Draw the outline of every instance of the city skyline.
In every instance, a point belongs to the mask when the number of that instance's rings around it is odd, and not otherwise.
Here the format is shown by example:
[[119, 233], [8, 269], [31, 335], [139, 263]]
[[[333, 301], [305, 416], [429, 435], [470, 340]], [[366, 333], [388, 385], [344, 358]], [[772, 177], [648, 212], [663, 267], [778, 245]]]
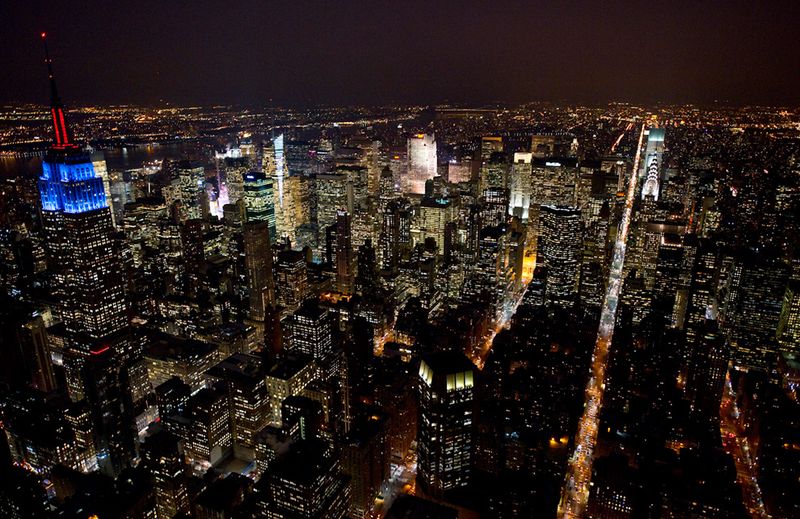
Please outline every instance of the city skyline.
[[[105, 81], [60, 58], [47, 31], [36, 34], [43, 49], [38, 81], [48, 86], [49, 107], [36, 103], [0, 105], [0, 516], [18, 519], [782, 519], [800, 516], [800, 107], [603, 103], [317, 105], [301, 107], [103, 105], [101, 101], [69, 109], [72, 88], [86, 95]], [[476, 92], [504, 79], [484, 69], [476, 91], [431, 84], [439, 92]], [[393, 10], [378, 4], [357, 10], [358, 18], [377, 22]], [[131, 33], [114, 36], [132, 44], [129, 64], [142, 73], [152, 64], [138, 57]], [[348, 81], [380, 73], [353, 58]], [[363, 90], [323, 88], [332, 97], [371, 97]], [[491, 11], [481, 23], [489, 39], [495, 18], [513, 11]], [[202, 2], [185, 11], [199, 23], [209, 14]], [[473, 57], [463, 42], [452, 42], [461, 59]], [[97, 23], [107, 14], [94, 5], [87, 21]], [[403, 88], [387, 79], [375, 82], [392, 93]], [[408, 72], [406, 80], [426, 82], [424, 71]], [[185, 95], [210, 85], [191, 80]], [[749, 69], [721, 80], [746, 81]], [[312, 54], [325, 39], [301, 47]], [[91, 62], [93, 53], [68, 43]], [[583, 17], [587, 3], [574, 2]]]

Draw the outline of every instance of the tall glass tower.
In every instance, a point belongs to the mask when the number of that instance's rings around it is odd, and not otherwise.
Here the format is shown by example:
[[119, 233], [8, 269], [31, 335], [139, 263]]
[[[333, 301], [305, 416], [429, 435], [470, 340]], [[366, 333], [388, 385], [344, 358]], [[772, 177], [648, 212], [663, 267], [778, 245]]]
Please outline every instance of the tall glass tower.
[[247, 222], [256, 222], [263, 221], [269, 224], [270, 237], [274, 239], [276, 235], [276, 222], [273, 185], [272, 178], [263, 173], [257, 172], [250, 172], [244, 176], [244, 194]]

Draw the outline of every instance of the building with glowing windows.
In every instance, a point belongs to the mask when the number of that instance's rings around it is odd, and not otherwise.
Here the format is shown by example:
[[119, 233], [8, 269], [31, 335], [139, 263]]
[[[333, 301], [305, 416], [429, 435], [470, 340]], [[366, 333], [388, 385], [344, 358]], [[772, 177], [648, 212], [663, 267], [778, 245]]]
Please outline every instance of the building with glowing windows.
[[578, 291], [582, 248], [581, 215], [580, 210], [574, 208], [557, 206], [540, 206], [540, 231], [538, 243], [537, 262], [543, 264], [546, 268], [546, 280], [545, 297], [547, 302], [568, 306], [574, 304]]
[[217, 346], [211, 343], [164, 334], [160, 334], [151, 338], [143, 356], [147, 366], [148, 377], [153, 387], [157, 387], [175, 377], [179, 378], [195, 392], [205, 386], [205, 372], [221, 360], [221, 355]]
[[343, 294], [352, 294], [355, 262], [352, 240], [351, 216], [345, 211], [339, 211], [337, 214], [336, 229], [336, 280], [337, 290]]
[[156, 504], [155, 509], [158, 519], [169, 519], [183, 512], [188, 513], [190, 506], [188, 486], [188, 477], [185, 472], [183, 456], [180, 452], [178, 439], [167, 431], [163, 430], [147, 438], [141, 449], [143, 464], [151, 470], [153, 477], [153, 484]]
[[308, 300], [301, 305], [287, 320], [285, 326], [285, 331], [288, 341], [290, 350], [303, 353], [310, 356], [319, 364], [329, 363], [335, 352], [335, 330], [337, 326], [335, 314], [320, 305], [316, 301]]
[[389, 201], [382, 214], [381, 231], [378, 242], [381, 261], [381, 269], [387, 273], [395, 273], [400, 262], [401, 250], [410, 240], [411, 212], [408, 206], [400, 201]]
[[255, 321], [264, 322], [268, 307], [275, 303], [275, 293], [272, 263], [272, 253], [269, 226], [268, 222], [262, 221], [248, 222], [244, 227], [244, 244], [246, 275], [248, 284], [249, 318]]
[[514, 277], [513, 266], [508, 257], [508, 248], [511, 234], [506, 226], [488, 226], [480, 230], [479, 253], [462, 288], [462, 296], [464, 300], [484, 305], [487, 311], [494, 315], [499, 316], [507, 295], [511, 292]]
[[501, 136], [492, 136], [490, 135], [481, 137], [480, 153], [481, 169], [488, 163], [492, 155], [496, 153], [502, 153], [504, 150], [504, 143]]
[[191, 398], [188, 404], [189, 434], [184, 446], [187, 457], [200, 467], [207, 468], [220, 462], [230, 453], [233, 445], [233, 439], [231, 425], [229, 396], [222, 385], [203, 388]]
[[795, 280], [790, 280], [786, 287], [783, 302], [780, 319], [777, 330], [776, 335], [783, 349], [787, 351], [792, 351], [800, 346], [800, 283]]
[[317, 208], [317, 221], [320, 231], [331, 225], [335, 224], [338, 210], [346, 210], [349, 208], [348, 187], [348, 176], [343, 172], [337, 171], [336, 173], [317, 175], [316, 180]]
[[251, 461], [255, 458], [256, 435], [267, 425], [270, 418], [269, 411], [269, 396], [267, 392], [265, 377], [266, 372], [261, 363], [260, 357], [253, 355], [241, 353], [236, 353], [219, 363], [207, 372], [207, 378], [214, 382], [218, 382], [228, 390], [234, 450], [236, 458]]
[[276, 223], [275, 206], [273, 188], [273, 180], [263, 173], [255, 172], [250, 172], [245, 175], [244, 180], [244, 198], [245, 202], [246, 218], [248, 222], [268, 222], [270, 235], [273, 240], [276, 235]]
[[408, 171], [403, 186], [403, 191], [407, 193], [421, 194], [425, 192], [425, 183], [428, 179], [432, 179], [436, 175], [437, 167], [437, 146], [434, 134], [417, 133], [409, 137], [407, 143]]
[[343, 439], [342, 458], [342, 470], [350, 478], [349, 483], [351, 495], [350, 517], [369, 517], [375, 503], [375, 496], [380, 494], [383, 482], [389, 477], [391, 467], [388, 442], [389, 416], [378, 409], [374, 409], [357, 417], [349, 434]]
[[532, 160], [531, 183], [531, 206], [535, 206], [537, 210], [540, 205], [554, 205], [577, 206], [577, 188], [579, 183], [580, 173], [577, 160], [568, 158], [548, 159], [539, 159], [534, 156]]
[[181, 161], [178, 165], [178, 176], [179, 196], [182, 206], [181, 216], [186, 219], [201, 218], [207, 210], [208, 212], [208, 207], [204, 207], [204, 203], [207, 204], [207, 200], [204, 196], [205, 186], [205, 172], [202, 165], [192, 161]]
[[60, 465], [77, 469], [82, 452], [70, 423], [56, 406], [46, 401], [42, 394], [29, 390], [19, 390], [3, 395], [0, 419], [3, 435], [2, 441], [5, 442], [12, 461], [32, 472], [42, 475], [48, 475], [55, 465]]
[[659, 178], [659, 171], [660, 165], [657, 157], [653, 157], [647, 167], [646, 179], [642, 189], [642, 199], [652, 198], [654, 200], [658, 200], [660, 191]]
[[536, 134], [531, 136], [531, 151], [534, 157], [538, 158], [561, 157], [572, 156], [572, 152], [574, 140], [573, 135], [565, 133], [546, 133], [542, 134]]
[[339, 519], [346, 517], [350, 504], [350, 489], [347, 479], [342, 473], [338, 457], [333, 455], [328, 446], [322, 440], [302, 440], [293, 444], [286, 453], [277, 460], [259, 483], [255, 507], [259, 517], [271, 519], [314, 519], [318, 518]]
[[240, 156], [238, 157], [225, 157], [217, 161], [218, 173], [218, 177], [224, 175], [224, 179], [220, 182], [226, 187], [228, 203], [234, 204], [244, 197], [244, 177], [249, 171], [249, 160]]
[[294, 250], [283, 250], [278, 253], [275, 268], [276, 302], [290, 312], [296, 310], [309, 293], [309, 287], [306, 257], [303, 252]]
[[486, 161], [482, 163], [479, 180], [479, 192], [483, 194], [488, 190], [493, 189], [504, 189], [508, 187], [508, 165], [505, 154], [501, 152], [494, 152]]
[[730, 355], [729, 348], [716, 320], [708, 320], [699, 326], [696, 332], [697, 337], [688, 356], [688, 366], [684, 391], [693, 411], [704, 414], [710, 420], [715, 419], [718, 415], [723, 393]]
[[518, 217], [524, 222], [528, 222], [528, 216], [531, 199], [532, 177], [532, 153], [514, 153], [514, 159], [511, 169], [509, 184], [510, 197], [509, 202], [509, 214]]
[[785, 297], [785, 288], [788, 282], [789, 272], [788, 268], [783, 262], [769, 258], [761, 251], [751, 249], [742, 253], [733, 266], [730, 276], [728, 294], [723, 305], [724, 321], [732, 348], [733, 360], [737, 365], [763, 369], [774, 365], [778, 345], [775, 338], [779, 325]]
[[660, 192], [661, 172], [663, 161], [664, 142], [665, 132], [664, 128], [650, 128], [648, 135], [648, 139], [639, 174], [644, 180], [642, 187], [642, 199], [652, 198], [654, 200], [658, 200]]
[[624, 456], [620, 455], [602, 457], [597, 460], [593, 469], [593, 485], [590, 491], [588, 506], [588, 516], [602, 518], [625, 518], [634, 516], [634, 506], [636, 495], [642, 491], [637, 485], [637, 475], [634, 470], [630, 468]]
[[422, 357], [420, 362], [418, 388], [419, 393], [418, 452], [418, 470], [417, 483], [425, 494], [440, 497], [448, 491], [467, 486], [471, 480], [473, 472], [474, 444], [475, 366], [462, 354], [457, 352], [440, 352]]
[[309, 356], [299, 353], [291, 353], [284, 357], [270, 369], [265, 378], [268, 393], [270, 400], [270, 420], [273, 425], [278, 427], [282, 426], [282, 403], [289, 397], [301, 395], [308, 385], [317, 377], [317, 366]]
[[273, 241], [286, 237], [294, 238], [295, 228], [299, 225], [296, 221], [297, 206], [300, 202], [297, 195], [297, 186], [299, 177], [290, 177], [288, 169], [284, 135], [281, 134], [273, 138], [265, 141], [262, 162], [263, 173], [272, 180], [272, 185], [275, 226], [275, 233], [273, 233]]
[[447, 224], [454, 221], [456, 213], [455, 207], [449, 199], [437, 198], [425, 198], [420, 203], [418, 223], [420, 235], [420, 241], [423, 242], [429, 238], [433, 239], [436, 243], [439, 255], [445, 254], [445, 231]]
[[48, 262], [53, 267], [54, 296], [59, 300], [61, 317], [67, 332], [63, 360], [69, 395], [73, 401], [87, 399], [94, 423], [94, 440], [101, 469], [108, 474], [117, 475], [133, 458], [133, 417], [124, 395], [130, 391], [126, 372], [136, 352], [129, 335], [122, 265], [111, 238], [115, 230], [102, 178], [96, 172], [90, 155], [74, 142], [66, 122], [63, 105], [58, 95], [49, 55], [47, 61], [51, 91], [51, 109], [54, 142], [44, 159], [38, 185], [42, 211], [42, 222], [47, 242]]

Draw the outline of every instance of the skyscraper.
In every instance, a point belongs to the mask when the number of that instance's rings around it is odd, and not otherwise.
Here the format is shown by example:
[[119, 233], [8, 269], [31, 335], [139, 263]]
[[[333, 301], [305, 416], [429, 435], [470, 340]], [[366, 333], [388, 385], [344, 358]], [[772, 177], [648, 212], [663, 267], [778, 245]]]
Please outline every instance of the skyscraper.
[[421, 235], [420, 238], [422, 242], [431, 237], [436, 243], [439, 255], [443, 255], [445, 251], [445, 229], [448, 223], [452, 222], [455, 218], [456, 210], [450, 200], [439, 198], [424, 198], [420, 204], [419, 213], [419, 226]]
[[207, 372], [207, 378], [213, 381], [219, 381], [227, 390], [228, 394], [234, 452], [237, 458], [252, 461], [255, 457], [255, 436], [267, 425], [269, 418], [269, 397], [267, 391], [265, 379], [266, 370], [262, 366], [260, 356], [241, 353], [236, 353], [219, 363]]
[[271, 519], [314, 519], [318, 518], [333, 519], [340, 519], [346, 516], [350, 503], [350, 491], [346, 478], [342, 476], [338, 458], [330, 453], [325, 443], [319, 440], [301, 440], [293, 445], [270, 469], [259, 484], [261, 488], [256, 501], [256, 508], [259, 516]]
[[[290, 349], [311, 356], [320, 365], [329, 365], [335, 352], [334, 341], [335, 315], [327, 309], [323, 308], [315, 301], [310, 299], [305, 301], [291, 316], [287, 323], [287, 331]], [[328, 378], [327, 374], [324, 378]]]
[[650, 128], [644, 158], [642, 162], [641, 171], [637, 173], [644, 178], [644, 182], [642, 186], [642, 199], [651, 198], [658, 201], [660, 192], [661, 173], [663, 157], [665, 130], [662, 128]]
[[753, 368], [766, 368], [775, 364], [777, 348], [775, 336], [779, 326], [788, 276], [788, 268], [779, 260], [770, 260], [766, 253], [748, 249], [742, 253], [742, 257], [735, 263], [729, 279], [728, 297], [725, 304], [726, 325], [728, 337], [731, 342], [734, 361], [741, 365]]
[[58, 266], [56, 281], [60, 286], [55, 295], [61, 298], [63, 319], [67, 334], [64, 363], [70, 397], [75, 401], [87, 398], [95, 423], [95, 440], [100, 466], [107, 473], [116, 474], [129, 463], [133, 453], [133, 425], [125, 373], [135, 354], [128, 332], [128, 320], [121, 264], [112, 243], [114, 228], [101, 177], [96, 174], [89, 154], [74, 143], [66, 122], [63, 105], [58, 95], [49, 54], [46, 59], [51, 87], [51, 113], [54, 141], [43, 163], [39, 184], [43, 225], [50, 242], [51, 263]]
[[718, 418], [725, 380], [728, 368], [729, 348], [724, 337], [719, 330], [718, 323], [713, 320], [708, 320], [697, 328], [697, 341], [691, 345], [685, 390], [693, 411], [701, 413], [711, 420]]
[[178, 439], [165, 429], [147, 438], [142, 449], [142, 456], [144, 464], [152, 470], [156, 504], [156, 511], [158, 519], [170, 519], [182, 512], [189, 512], [188, 478], [185, 473], [183, 457], [180, 453]]
[[509, 186], [510, 193], [509, 208], [509, 214], [520, 217], [523, 222], [527, 222], [530, 203], [531, 202], [532, 158], [532, 153], [515, 153], [511, 171]]
[[10, 298], [4, 298], [0, 303], [0, 320], [4, 333], [0, 334], [0, 355], [5, 361], [0, 368], [0, 374], [7, 381], [17, 385], [28, 385], [46, 393], [56, 389], [56, 381], [51, 360], [49, 342], [45, 323], [38, 309]]
[[501, 153], [505, 150], [502, 136], [491, 135], [481, 136], [480, 150], [481, 170], [488, 163], [492, 155], [496, 153]]
[[407, 143], [408, 169], [406, 181], [404, 183], [404, 192], [410, 193], [421, 194], [425, 192], [425, 181], [432, 178], [436, 175], [437, 161], [437, 148], [434, 134], [419, 133], [409, 136]]
[[484, 305], [490, 314], [498, 315], [503, 307], [503, 303], [513, 287], [513, 274], [512, 265], [508, 260], [509, 230], [502, 226], [487, 226], [480, 230], [479, 253], [472, 267], [472, 271], [463, 286], [463, 294], [467, 300]]
[[201, 164], [191, 161], [181, 161], [178, 165], [179, 198], [182, 205], [181, 217], [186, 219], [201, 218], [208, 209], [208, 207], [203, 207], [204, 198], [205, 176], [204, 168]]
[[796, 280], [790, 280], [786, 287], [780, 319], [776, 335], [783, 349], [789, 351], [797, 351], [800, 346], [800, 283]]
[[486, 161], [482, 163], [479, 182], [479, 191], [482, 195], [487, 190], [492, 188], [501, 189], [508, 187], [508, 166], [505, 154], [501, 152], [495, 152], [490, 155]]
[[190, 421], [189, 425], [188, 436], [185, 440], [185, 447], [188, 458], [201, 467], [208, 468], [223, 460], [231, 451], [233, 442], [229, 396], [223, 385], [219, 384], [213, 387], [205, 387], [192, 396], [187, 405], [187, 415]]
[[275, 205], [273, 189], [273, 179], [263, 173], [255, 172], [250, 172], [245, 175], [244, 180], [244, 196], [246, 212], [246, 217], [248, 222], [267, 222], [269, 225], [270, 239], [274, 241], [276, 236], [276, 224]]
[[350, 516], [360, 518], [369, 517], [375, 502], [375, 496], [379, 494], [383, 483], [389, 475], [390, 467], [390, 455], [388, 445], [388, 415], [376, 409], [364, 415], [358, 415], [351, 431], [343, 440], [342, 466], [344, 473], [350, 477], [351, 501]]
[[336, 264], [337, 286], [338, 291], [344, 294], [351, 294], [353, 287], [353, 280], [354, 258], [352, 242], [351, 224], [350, 215], [345, 211], [339, 211], [337, 214], [336, 229]]
[[541, 206], [540, 211], [540, 231], [538, 245], [537, 262], [544, 264], [547, 268], [546, 275], [546, 302], [569, 306], [574, 303], [578, 290], [582, 244], [580, 209], [558, 206]]
[[418, 388], [419, 392], [418, 459], [418, 483], [425, 493], [438, 497], [451, 490], [466, 486], [471, 480], [473, 472], [474, 441], [475, 367], [463, 354], [455, 352], [441, 352], [423, 357], [420, 363]]
[[338, 172], [328, 174], [318, 175], [316, 179], [317, 209], [317, 222], [321, 231], [331, 225], [335, 224], [338, 211], [348, 209], [350, 205], [348, 190], [348, 176], [343, 173]]
[[294, 250], [283, 250], [277, 253], [277, 263], [275, 269], [276, 296], [278, 304], [286, 308], [289, 312], [293, 312], [307, 296], [309, 290], [308, 273], [306, 263], [306, 257], [302, 252]]
[[347, 380], [348, 372], [343, 350], [339, 346], [336, 335], [338, 326], [336, 314], [323, 307], [314, 299], [307, 299], [285, 322], [289, 350], [311, 356], [318, 369], [318, 376], [330, 401], [331, 415], [335, 416], [336, 426], [346, 432], [350, 422], [349, 388]]
[[401, 253], [401, 247], [404, 235], [408, 234], [409, 221], [408, 214], [398, 201], [389, 201], [383, 212], [382, 216], [381, 233], [379, 239], [379, 245], [381, 256], [381, 270], [387, 274], [391, 274], [395, 272], [399, 264]]
[[249, 317], [254, 320], [264, 322], [267, 307], [275, 302], [272, 266], [272, 256], [269, 224], [265, 220], [245, 223], [244, 230], [244, 239], [245, 259], [248, 285], [249, 303]]
[[244, 197], [244, 176], [247, 174], [249, 166], [247, 158], [240, 157], [227, 157], [221, 160], [219, 168], [224, 171], [224, 184], [227, 189], [228, 203], [234, 204]]
[[371, 296], [377, 284], [377, 278], [378, 270], [376, 252], [372, 245], [372, 241], [368, 240], [357, 250], [357, 273], [354, 282], [355, 293], [365, 296]]

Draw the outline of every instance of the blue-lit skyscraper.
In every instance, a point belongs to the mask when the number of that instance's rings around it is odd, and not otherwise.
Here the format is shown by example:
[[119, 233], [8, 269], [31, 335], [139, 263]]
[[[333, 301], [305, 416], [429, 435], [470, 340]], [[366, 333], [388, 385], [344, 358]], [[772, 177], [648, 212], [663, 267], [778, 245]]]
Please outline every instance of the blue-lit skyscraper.
[[133, 454], [132, 422], [126, 404], [128, 391], [125, 372], [134, 355], [134, 349], [129, 332], [122, 266], [112, 238], [114, 231], [112, 216], [106, 197], [102, 178], [95, 172], [90, 155], [71, 140], [48, 56], [47, 60], [51, 89], [51, 107], [54, 141], [44, 160], [39, 183], [43, 226], [47, 237], [49, 268], [53, 272], [52, 289], [68, 336], [64, 351], [64, 365], [70, 398], [75, 401], [87, 400], [94, 419], [95, 447], [100, 468], [110, 474], [116, 474], [130, 462]]
[[66, 122], [63, 106], [58, 94], [49, 56], [47, 60], [51, 92], [51, 111], [54, 141], [44, 160], [39, 183], [43, 224], [48, 237], [50, 266], [55, 275], [53, 286], [62, 304], [60, 310], [67, 330], [73, 335], [76, 348], [85, 354], [107, 346], [101, 339], [127, 328], [127, 320], [121, 264], [112, 244], [113, 222], [104, 189], [103, 180], [95, 171], [90, 155], [72, 141]]
[[43, 211], [60, 211], [73, 214], [86, 212], [107, 207], [107, 203], [102, 178], [96, 175], [89, 155], [84, 153], [51, 153], [47, 160], [43, 163], [43, 169], [39, 184]]

